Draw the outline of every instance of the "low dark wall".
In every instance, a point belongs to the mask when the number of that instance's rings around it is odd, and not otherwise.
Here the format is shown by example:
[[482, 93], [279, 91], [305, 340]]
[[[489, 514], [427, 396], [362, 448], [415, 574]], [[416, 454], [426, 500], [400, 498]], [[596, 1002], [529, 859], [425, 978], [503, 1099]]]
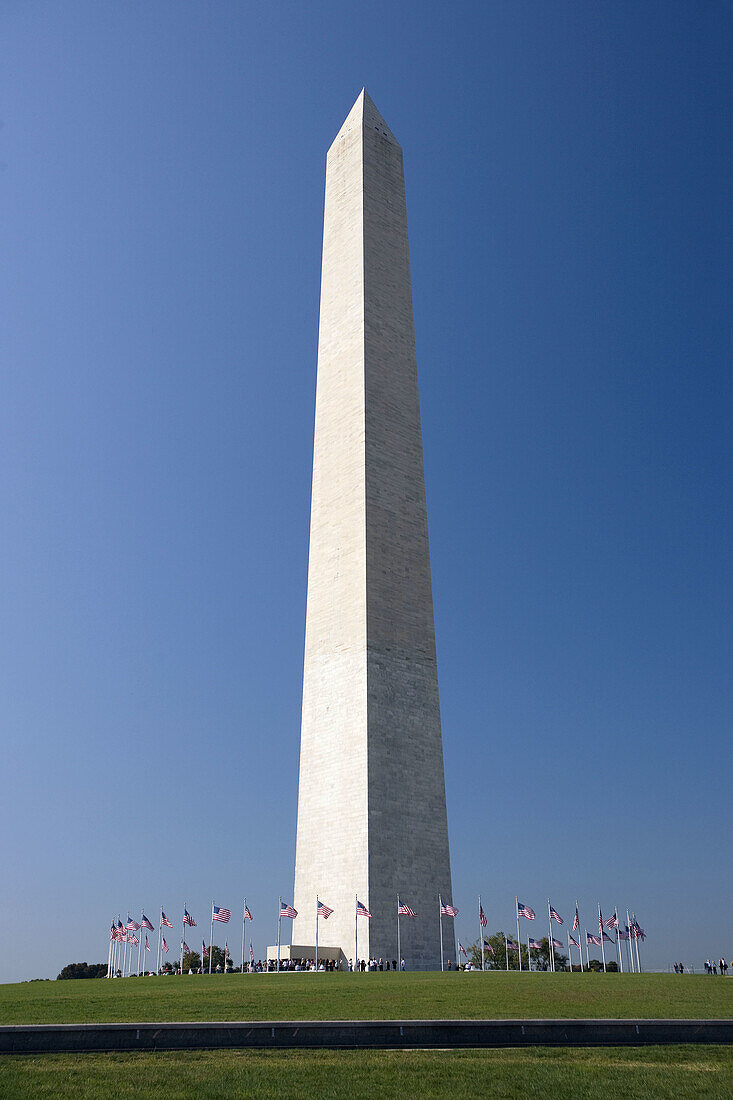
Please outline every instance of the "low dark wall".
[[90, 1024], [0, 1026], [0, 1053], [36, 1053], [113, 1051], [153, 1051], [226, 1048], [361, 1048], [366, 1049], [519, 1047], [533, 1045], [564, 1046], [611, 1046], [682, 1043], [733, 1044], [733, 1020], [593, 1020], [457, 1021], [389, 1021]]

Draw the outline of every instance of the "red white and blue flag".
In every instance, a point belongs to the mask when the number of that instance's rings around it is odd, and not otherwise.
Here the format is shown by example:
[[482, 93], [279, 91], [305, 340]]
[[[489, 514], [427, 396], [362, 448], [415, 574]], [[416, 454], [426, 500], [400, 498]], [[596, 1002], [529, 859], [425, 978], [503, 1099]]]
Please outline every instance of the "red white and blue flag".
[[458, 945], [459, 953], [461, 953], [467, 958], [467, 954], [466, 950], [463, 945], [462, 945], [460, 940], [458, 940]]
[[125, 926], [128, 931], [136, 931], [140, 929], [141, 925], [133, 919], [128, 914], [127, 923]]
[[231, 914], [230, 910], [225, 908], [221, 908], [217, 906], [213, 906], [212, 919], [216, 921], [220, 921], [225, 923], [229, 921]]
[[161, 944], [163, 952], [168, 952], [169, 948], [165, 938], [162, 939], [162, 944]]
[[147, 917], [143, 912], [141, 924], [141, 927], [149, 930], [154, 932], [154, 927]]
[[484, 949], [488, 951], [493, 955], [494, 951], [493, 947], [489, 941], [484, 938], [483, 943]]
[[565, 945], [556, 939], [554, 937], [551, 942], [554, 948], [559, 950], [563, 948]]
[[248, 919], [252, 922], [252, 915], [248, 907], [246, 906], [245, 905], [244, 914], [244, 920]]
[[191, 916], [185, 908], [184, 909], [183, 925], [188, 925], [192, 927], [196, 927], [196, 922]]
[[506, 938], [506, 946], [508, 950], [519, 950], [518, 944], [514, 942], [511, 938]]
[[321, 901], [319, 899], [317, 909], [317, 915], [326, 919], [333, 913], [333, 909], [330, 908]]
[[183, 942], [182, 940], [181, 949], [183, 953], [190, 953], [190, 949], [184, 940]]
[[606, 919], [605, 924], [606, 927], [614, 928], [618, 927], [619, 923], [617, 914], [615, 911], [612, 916]]
[[293, 919], [298, 915], [296, 910], [291, 906], [285, 902], [281, 902], [280, 915], [286, 917]]
[[458, 915], [458, 909], [452, 905], [441, 901], [440, 912], [441, 916], [446, 915], [444, 916], [455, 917]]
[[576, 906], [575, 913], [572, 928], [573, 931], [579, 929], [579, 914], [577, 904]]
[[534, 920], [536, 915], [532, 908], [522, 903], [517, 902], [517, 908], [518, 916], [524, 917], [530, 920]]
[[254, 954], [252, 945], [250, 942], [250, 958], [252, 963], [254, 963]]
[[208, 949], [205, 944], [205, 941], [202, 940], [202, 958], [206, 958], [208, 954]]
[[363, 903], [361, 903], [357, 898], [356, 903], [356, 916], [362, 916], [371, 919], [372, 915]]
[[145, 937], [145, 949], [150, 952], [151, 948], [148, 939], [147, 934]]
[[592, 944], [600, 947], [602, 942], [600, 936], [593, 935], [586, 931], [586, 938], [587, 944]]
[[480, 927], [485, 928], [487, 925], [487, 919], [482, 907], [480, 905], [479, 917], [480, 923]]
[[528, 940], [528, 944], [531, 949], [539, 950], [542, 946], [541, 942], [535, 939], [530, 937]]
[[171, 928], [173, 927], [172, 923], [168, 919], [163, 911], [161, 911], [161, 926], [165, 926]]
[[630, 933], [627, 928], [625, 931], [620, 929], [618, 935], [621, 940], [630, 940], [631, 936], [630, 937]]
[[138, 945], [139, 941], [138, 937], [136, 937], [133, 933], [133, 935], [129, 937], [129, 942], [133, 945]]
[[411, 917], [415, 917], [415, 913], [410, 906], [403, 902], [400, 902], [398, 906], [398, 915], [401, 915]]
[[580, 951], [580, 946], [579, 942], [576, 941], [572, 935], [569, 935], [569, 944], [579, 949]]
[[600, 906], [599, 907], [599, 935], [603, 935], [603, 921]]
[[602, 934], [603, 941], [604, 940], [608, 942], [615, 943], [616, 941], [612, 938], [614, 937], [609, 936], [605, 930], [604, 930]]
[[551, 904], [550, 906], [550, 917], [554, 920], [561, 925], [564, 923], [563, 919]]

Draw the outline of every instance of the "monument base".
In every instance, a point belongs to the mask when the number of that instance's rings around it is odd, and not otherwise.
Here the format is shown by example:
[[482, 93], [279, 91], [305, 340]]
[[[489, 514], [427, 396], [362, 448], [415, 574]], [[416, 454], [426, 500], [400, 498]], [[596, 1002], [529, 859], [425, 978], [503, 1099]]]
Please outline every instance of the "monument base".
[[[280, 961], [311, 960], [315, 959], [316, 955], [315, 945], [288, 945], [280, 944]], [[341, 948], [319, 946], [318, 951], [318, 963], [334, 960], [340, 969], [346, 969], [348, 961]], [[278, 958], [278, 945], [267, 946], [266, 960], [276, 962]]]

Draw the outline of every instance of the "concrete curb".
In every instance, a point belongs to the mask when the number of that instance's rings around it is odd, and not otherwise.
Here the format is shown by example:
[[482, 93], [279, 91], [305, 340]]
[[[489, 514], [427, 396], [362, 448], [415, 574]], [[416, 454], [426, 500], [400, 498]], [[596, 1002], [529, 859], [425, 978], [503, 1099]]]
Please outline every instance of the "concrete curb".
[[131, 1023], [35, 1025], [0, 1025], [0, 1054], [19, 1054], [69, 1052], [112, 1052], [247, 1048], [282, 1049], [308, 1048], [313, 1049], [444, 1049], [543, 1046], [630, 1046], [692, 1043], [707, 1044], [733, 1044], [733, 1020], [608, 1019], [548, 1020], [319, 1021]]

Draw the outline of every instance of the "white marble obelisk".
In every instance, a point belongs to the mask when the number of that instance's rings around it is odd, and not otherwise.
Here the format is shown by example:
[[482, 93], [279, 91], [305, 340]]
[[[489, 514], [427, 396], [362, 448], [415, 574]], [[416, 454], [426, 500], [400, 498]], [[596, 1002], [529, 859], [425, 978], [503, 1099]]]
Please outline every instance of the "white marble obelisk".
[[[429, 551], [402, 156], [400, 146], [365, 91], [361, 92], [328, 153], [327, 161], [305, 653], [294, 905], [299, 912], [293, 928], [293, 945], [315, 944], [316, 894], [335, 912], [319, 925], [319, 942], [355, 957], [355, 898], [371, 911], [373, 919], [359, 918], [358, 957], [397, 958], [397, 894], [417, 915], [401, 918], [401, 951], [409, 968], [431, 969], [440, 967], [438, 896], [452, 900]], [[444, 917], [445, 957], [455, 959], [453, 921]]]

